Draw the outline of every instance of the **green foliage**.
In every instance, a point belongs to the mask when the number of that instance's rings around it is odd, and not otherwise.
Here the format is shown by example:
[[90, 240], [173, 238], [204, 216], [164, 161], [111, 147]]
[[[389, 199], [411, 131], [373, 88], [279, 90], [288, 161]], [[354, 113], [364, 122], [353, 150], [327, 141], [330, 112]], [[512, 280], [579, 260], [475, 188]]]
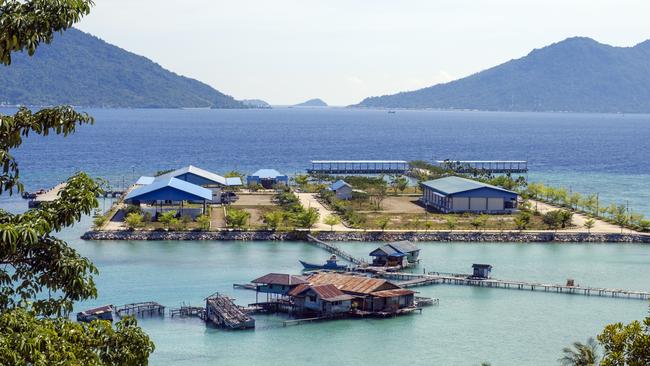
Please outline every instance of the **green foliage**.
[[294, 179], [297, 185], [301, 187], [305, 186], [309, 181], [309, 176], [307, 175], [296, 175]]
[[127, 215], [125, 219], [126, 226], [130, 229], [135, 229], [144, 226], [143, 217], [143, 215], [139, 213], [132, 212]]
[[329, 225], [331, 230], [333, 230], [333, 226], [339, 224], [341, 221], [339, 217], [334, 215], [329, 215], [324, 218], [324, 223], [327, 225]]
[[237, 228], [240, 229], [244, 227], [247, 223], [250, 217], [250, 213], [244, 210], [237, 209], [232, 207], [228, 207], [226, 214], [226, 222], [229, 227]]
[[95, 228], [100, 228], [109, 220], [103, 215], [98, 215], [93, 218], [93, 224]]
[[0, 139], [2, 143], [0, 147], [0, 164], [2, 168], [0, 179], [0, 194], [8, 191], [11, 196], [15, 188], [18, 192], [23, 192], [23, 187], [19, 180], [19, 169], [17, 163], [9, 151], [16, 148], [22, 144], [23, 138], [33, 134], [47, 136], [51, 133], [66, 136], [76, 131], [76, 125], [91, 124], [95, 121], [88, 114], [75, 112], [71, 107], [58, 107], [42, 109], [35, 113], [22, 106], [13, 116], [0, 115]]
[[519, 230], [523, 230], [527, 229], [531, 222], [532, 216], [533, 215], [529, 212], [525, 211], [521, 211], [515, 216], [514, 221], [515, 225]]
[[154, 350], [154, 346], [147, 336], [137, 325], [135, 318], [130, 317], [124, 318], [115, 324], [114, 329], [108, 321], [98, 320], [88, 323], [76, 323], [67, 318], [52, 319], [39, 317], [34, 313], [21, 309], [17, 309], [0, 313], [0, 364], [5, 365], [43, 366], [50, 365], [72, 365], [109, 366], [148, 365], [148, 357]]
[[61, 32], [69, 28], [90, 12], [90, 8], [94, 3], [90, 0], [60, 1], [36, 0], [23, 1], [11, 0], [1, 0], [0, 5], [0, 63], [7, 65], [11, 64], [12, 59], [11, 52], [27, 50], [29, 56], [33, 56], [37, 48], [42, 42], [48, 43], [52, 41], [55, 32]]
[[474, 227], [475, 229], [479, 229], [485, 226], [487, 222], [488, 218], [488, 216], [482, 214], [471, 219], [470, 221], [470, 225]]
[[177, 214], [176, 210], [172, 210], [159, 214], [158, 217], [158, 221], [164, 225], [165, 229], [169, 229], [173, 219], [174, 219]]
[[263, 221], [267, 226], [269, 229], [274, 230], [278, 229], [285, 219], [285, 215], [282, 211], [276, 210], [268, 213], [264, 215], [263, 220]]
[[390, 185], [394, 192], [394, 194], [397, 194], [397, 191], [403, 192], [408, 186], [408, 180], [405, 176], [400, 175], [391, 177], [391, 180]]
[[174, 231], [178, 231], [185, 230], [186, 228], [186, 223], [180, 219], [175, 217], [170, 220], [169, 221], [169, 228], [170, 228]]
[[446, 218], [446, 226], [450, 229], [448, 230], [453, 230], [457, 225], [457, 219], [454, 217], [450, 216]]
[[597, 349], [598, 347], [596, 342], [593, 338], [589, 338], [587, 342], [588, 343], [574, 342], [572, 347], [565, 347], [563, 350], [563, 357], [558, 360], [561, 365], [566, 366], [597, 366], [599, 363], [599, 358]]
[[382, 231], [385, 231], [388, 226], [388, 225], [390, 222], [390, 218], [387, 216], [383, 216], [379, 218], [378, 218], [376, 222], [379, 227]]
[[301, 228], [310, 228], [314, 226], [318, 222], [320, 215], [316, 208], [310, 208], [300, 213], [296, 214], [294, 219], [297, 226]]
[[243, 173], [236, 171], [230, 171], [224, 175], [224, 177], [229, 178], [233, 178], [238, 177], [243, 180], [245, 175]]
[[650, 316], [647, 316], [642, 322], [634, 321], [628, 324], [618, 323], [607, 325], [602, 332], [597, 338], [604, 349], [604, 354], [600, 366], [646, 366], [650, 364]]
[[650, 230], [650, 220], [649, 220], [644, 219], [639, 221], [638, 225], [640, 229], [641, 230], [645, 232]]
[[173, 169], [164, 169], [162, 170], [158, 170], [154, 175], [154, 177], [162, 176], [163, 175], [171, 172], [175, 170]]
[[590, 219], [585, 220], [584, 225], [585, 228], [590, 232], [590, 231], [595, 225], [595, 220], [592, 218], [588, 218]]
[[132, 213], [136, 213], [138, 214], [142, 213], [142, 211], [140, 207], [135, 205], [130, 205], [129, 203], [126, 208], [124, 213], [126, 217], [127, 216]]
[[207, 231], [210, 229], [210, 225], [211, 221], [209, 216], [202, 214], [203, 215], [199, 215], [196, 219], [196, 221], [202, 231]]

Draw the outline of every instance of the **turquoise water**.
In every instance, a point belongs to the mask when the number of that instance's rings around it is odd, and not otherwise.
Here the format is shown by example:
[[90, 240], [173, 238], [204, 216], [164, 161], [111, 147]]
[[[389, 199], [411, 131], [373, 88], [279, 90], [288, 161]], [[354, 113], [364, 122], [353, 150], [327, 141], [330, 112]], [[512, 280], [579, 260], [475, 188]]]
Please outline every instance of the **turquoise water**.
[[[607, 323], [643, 318], [648, 311], [648, 303], [639, 300], [617, 299], [525, 291], [437, 285], [417, 288], [421, 295], [440, 298], [440, 306], [425, 308], [422, 314], [382, 320], [343, 320], [282, 327], [282, 316], [257, 316], [257, 329], [250, 331], [233, 332], [210, 328], [198, 319], [144, 319], [139, 322], [156, 343], [156, 350], [151, 359], [153, 365], [306, 365], [354, 365], [365, 364], [388, 365], [477, 365], [487, 360], [494, 365], [554, 365], [563, 347], [573, 341], [596, 335]], [[201, 306], [204, 297], [218, 291], [235, 297], [240, 305], [254, 302], [254, 292], [232, 289], [232, 283], [244, 283], [269, 272], [298, 273], [301, 268], [298, 259], [319, 262], [327, 259], [328, 253], [305, 243], [281, 242], [86, 242], [76, 238], [87, 223], [86, 219], [78, 227], [62, 234], [76, 249], [93, 260], [101, 270], [97, 282], [101, 298], [76, 306], [81, 308], [108, 303], [119, 304], [137, 301], [155, 300], [169, 307], [179, 306], [183, 302]], [[650, 276], [650, 249], [642, 245], [586, 244], [512, 244], [422, 243], [422, 262], [418, 270], [464, 272], [475, 262], [492, 263], [494, 277], [564, 283], [567, 278], [574, 278], [578, 284], [647, 290]], [[376, 247], [376, 243], [341, 243], [349, 251], [362, 257]]]

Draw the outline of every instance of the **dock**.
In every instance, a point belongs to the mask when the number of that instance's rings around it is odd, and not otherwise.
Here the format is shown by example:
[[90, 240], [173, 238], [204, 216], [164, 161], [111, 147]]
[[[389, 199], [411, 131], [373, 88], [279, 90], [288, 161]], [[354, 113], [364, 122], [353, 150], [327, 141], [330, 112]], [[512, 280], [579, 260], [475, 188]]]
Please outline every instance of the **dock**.
[[457, 161], [453, 160], [440, 160], [435, 163], [444, 168], [450, 169], [458, 173], [471, 173], [478, 171], [495, 174], [522, 173], [528, 173], [528, 162], [524, 160], [461, 160]]
[[405, 174], [409, 168], [409, 162], [402, 160], [311, 160], [311, 168], [306, 171], [311, 174], [397, 174]]
[[309, 234], [307, 236], [307, 242], [311, 244], [315, 245], [329, 252], [354, 264], [361, 266], [367, 266], [368, 264], [364, 259], [356, 257], [346, 252], [333, 244], [322, 241]]
[[492, 278], [485, 279], [479, 278], [474, 278], [470, 275], [463, 276], [450, 274], [441, 274], [434, 272], [427, 274], [395, 273], [384, 273], [378, 274], [378, 277], [395, 281], [395, 283], [405, 288], [412, 287], [440, 284], [460, 285], [481, 287], [522, 290], [534, 291], [551, 292], [561, 294], [569, 294], [589, 296], [594, 296], [618, 298], [635, 299], [646, 301], [650, 299], [650, 292], [611, 288], [591, 287], [574, 286], [536, 282], [526, 281], [496, 279]]
[[218, 293], [216, 293], [206, 298], [205, 319], [218, 326], [229, 329], [249, 329], [255, 327], [255, 319], [253, 318], [240, 307], [235, 304], [233, 299]]
[[146, 315], [151, 316], [156, 315], [160, 316], [164, 316], [165, 312], [165, 306], [153, 301], [144, 302], [132, 303], [119, 306], [115, 309], [116, 313], [120, 316], [130, 315], [139, 316], [144, 316]]
[[178, 317], [184, 318], [191, 317], [197, 317], [203, 320], [206, 320], [206, 308], [204, 307], [191, 306], [187, 305], [183, 305], [179, 308], [170, 309], [169, 313], [171, 318]]
[[[28, 199], [28, 208], [38, 208], [42, 203], [47, 202], [51, 202], [55, 200], [59, 197], [60, 192], [65, 188], [67, 184], [66, 182], [62, 182], [53, 187], [48, 190], [43, 191], [43, 190], [33, 193], [26, 192], [22, 194], [23, 198]], [[104, 190], [98, 197], [113, 198], [119, 197], [125, 193], [125, 190], [118, 189]]]

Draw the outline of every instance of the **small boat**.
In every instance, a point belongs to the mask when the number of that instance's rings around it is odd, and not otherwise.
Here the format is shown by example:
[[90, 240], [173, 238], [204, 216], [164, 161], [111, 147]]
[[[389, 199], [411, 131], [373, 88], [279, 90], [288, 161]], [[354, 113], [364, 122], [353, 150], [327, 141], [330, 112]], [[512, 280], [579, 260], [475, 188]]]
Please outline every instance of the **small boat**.
[[305, 270], [327, 269], [332, 270], [345, 270], [349, 267], [346, 265], [341, 265], [337, 264], [337, 258], [334, 254], [326, 262], [326, 263], [321, 265], [317, 264], [308, 263], [301, 260], [298, 261], [303, 265]]
[[397, 113], [393, 110], [390, 110], [389, 109], [388, 114], [394, 114]]
[[101, 307], [91, 309], [77, 313], [77, 322], [89, 322], [100, 319], [103, 320], [113, 321], [113, 305], [106, 305]]

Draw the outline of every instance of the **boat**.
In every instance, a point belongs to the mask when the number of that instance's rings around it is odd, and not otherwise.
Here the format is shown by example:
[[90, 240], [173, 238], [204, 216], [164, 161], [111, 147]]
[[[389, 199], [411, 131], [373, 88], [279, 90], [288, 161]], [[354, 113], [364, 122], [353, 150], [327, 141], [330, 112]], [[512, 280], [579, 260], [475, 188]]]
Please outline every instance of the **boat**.
[[77, 322], [90, 322], [94, 320], [104, 320], [113, 321], [113, 305], [106, 305], [100, 307], [91, 309], [77, 313]]
[[397, 113], [393, 110], [389, 110], [388, 113], [390, 114], [394, 114]]
[[349, 267], [346, 265], [341, 265], [337, 264], [337, 257], [333, 254], [326, 262], [326, 263], [321, 265], [309, 263], [304, 261], [300, 260], [299, 261], [303, 266], [305, 270], [327, 269], [332, 270], [345, 270]]

